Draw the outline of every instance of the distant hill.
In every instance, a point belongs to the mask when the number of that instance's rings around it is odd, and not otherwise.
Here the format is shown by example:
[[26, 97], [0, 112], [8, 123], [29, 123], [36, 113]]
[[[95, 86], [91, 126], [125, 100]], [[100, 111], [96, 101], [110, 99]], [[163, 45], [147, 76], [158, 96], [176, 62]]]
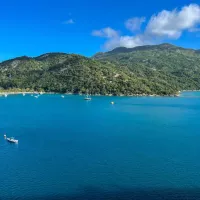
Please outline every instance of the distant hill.
[[99, 60], [106, 60], [110, 62], [114, 63], [120, 68], [127, 68], [138, 77], [146, 79], [160, 84], [164, 83], [174, 89], [179, 90], [200, 89], [200, 50], [186, 49], [169, 44], [162, 44], [160, 45], [150, 45], [131, 48], [120, 47], [113, 50], [109, 52], [103, 53], [99, 53], [94, 56], [94, 59]]
[[170, 50], [171, 48], [171, 50], [174, 49], [182, 49], [181, 47], [177, 47], [171, 44], [165, 43], [164, 44], [156, 45], [151, 45], [139, 46], [132, 48], [120, 47], [116, 48], [111, 51], [107, 52], [107, 54], [125, 53], [128, 53], [136, 51], [152, 50], [165, 50], [163, 49], [167, 50], [166, 49]]
[[196, 53], [200, 53], [200, 50], [196, 50]]
[[121, 69], [113, 63], [106, 61], [99, 61], [81, 56], [80, 55], [59, 53], [49, 53], [33, 58], [24, 56], [9, 60], [0, 63], [0, 84], [1, 90], [6, 90], [15, 89], [43, 91], [49, 92], [72, 93], [78, 94], [79, 93], [86, 93], [107, 95], [111, 94], [115, 95], [154, 94], [166, 95], [174, 94], [175, 90], [171, 89], [166, 92], [161, 86], [156, 83], [148, 83], [147, 80], [136, 76], [128, 69]]
[[70, 93], [78, 94], [81, 93], [86, 93], [107, 95], [111, 94], [116, 95], [175, 95], [179, 90], [200, 89], [200, 55], [199, 51], [174, 46], [170, 44], [162, 44], [160, 45], [153, 45], [131, 48], [130, 49], [122, 47], [117, 48], [109, 52], [96, 54], [94, 57], [90, 58], [75, 54], [55, 53], [47, 53], [37, 57], [30, 57], [24, 56], [9, 60], [0, 63], [0, 90], [31, 90], [51, 92]]

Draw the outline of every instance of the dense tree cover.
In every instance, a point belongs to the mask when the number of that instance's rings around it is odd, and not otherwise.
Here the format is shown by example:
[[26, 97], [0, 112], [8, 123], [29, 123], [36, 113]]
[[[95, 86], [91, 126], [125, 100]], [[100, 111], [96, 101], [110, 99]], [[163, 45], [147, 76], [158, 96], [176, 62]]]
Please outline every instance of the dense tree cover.
[[94, 56], [95, 59], [100, 60], [107, 60], [113, 63], [121, 68], [127, 68], [138, 77], [146, 79], [151, 82], [155, 82], [159, 84], [166, 84], [166, 90], [168, 90], [168, 87], [175, 88], [177, 91], [182, 90], [200, 90], [200, 57], [199, 50], [186, 49], [179, 47], [174, 46], [170, 44], [162, 44], [160, 45], [151, 45], [139, 47], [132, 48], [128, 49], [123, 47], [117, 48], [112, 51], [105, 53], [100, 53]]
[[55, 92], [66, 93], [86, 93], [108, 95], [106, 94], [121, 95], [149, 95], [153, 94], [162, 95], [170, 95], [177, 94], [177, 91], [184, 89], [200, 89], [200, 54], [193, 50], [188, 50], [165, 44], [166, 45], [140, 47], [132, 49], [118, 48], [110, 52], [97, 54], [94, 58], [87, 58], [79, 55], [59, 53], [51, 53], [42, 55], [38, 57], [32, 58], [24, 56], [0, 63], [0, 90], [18, 90]]

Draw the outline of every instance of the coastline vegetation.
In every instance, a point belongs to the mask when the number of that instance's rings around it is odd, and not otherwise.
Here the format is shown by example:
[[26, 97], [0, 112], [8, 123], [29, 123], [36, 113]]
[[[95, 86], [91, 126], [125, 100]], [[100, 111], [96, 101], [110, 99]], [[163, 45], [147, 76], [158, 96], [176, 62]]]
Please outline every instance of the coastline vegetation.
[[139, 49], [135, 48], [131, 49], [123, 48], [118, 48], [110, 52], [97, 54], [92, 58], [87, 58], [83, 56], [73, 54], [55, 53], [49, 53], [33, 58], [25, 56], [5, 61], [0, 64], [0, 92], [45, 92], [81, 94], [103, 95], [134, 96], [177, 96], [181, 90], [200, 90], [200, 55], [193, 50], [184, 49], [167, 44], [144, 47]]

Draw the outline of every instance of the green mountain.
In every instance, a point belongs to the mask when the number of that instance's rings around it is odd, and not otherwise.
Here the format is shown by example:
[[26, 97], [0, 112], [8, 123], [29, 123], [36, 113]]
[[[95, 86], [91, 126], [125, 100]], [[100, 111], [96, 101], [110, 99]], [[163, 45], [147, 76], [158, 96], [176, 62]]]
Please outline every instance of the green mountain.
[[161, 44], [163, 45], [145, 46], [127, 49], [123, 47], [117, 48], [109, 52], [96, 54], [93, 58], [87, 58], [83, 56], [73, 54], [57, 53], [48, 53], [35, 58], [25, 56], [5, 61], [0, 64], [0, 90], [29, 90], [66, 93], [88, 93], [95, 94], [132, 95], [149, 95], [153, 94], [162, 95], [175, 95], [179, 90], [188, 89], [200, 89], [200, 55], [199, 51], [177, 47], [169, 44]]
[[138, 77], [146, 79], [150, 84], [153, 82], [158, 84], [161, 88], [167, 92], [171, 89], [176, 91], [183, 90], [200, 90], [200, 50], [186, 49], [169, 44], [162, 44], [160, 45], [151, 45], [132, 48], [128, 48], [120, 47], [113, 50], [109, 52], [103, 53], [99, 53], [94, 56], [94, 59], [101, 60], [106, 60], [113, 63], [121, 68], [129, 69], [132, 73]]
[[16, 90], [20, 89], [25, 90], [31, 90], [51, 92], [72, 93], [79, 93], [104, 94], [102, 95], [111, 94], [118, 95], [122, 94], [131, 95], [136, 93], [141, 94], [147, 92], [145, 85], [142, 80], [131, 75], [130, 71], [125, 69], [121, 69], [117, 66], [107, 61], [99, 61], [84, 57], [79, 55], [58, 53], [48, 53], [35, 58], [31, 58], [25, 56], [17, 58], [0, 63], [0, 84], [1, 90], [9, 90], [13, 89]]

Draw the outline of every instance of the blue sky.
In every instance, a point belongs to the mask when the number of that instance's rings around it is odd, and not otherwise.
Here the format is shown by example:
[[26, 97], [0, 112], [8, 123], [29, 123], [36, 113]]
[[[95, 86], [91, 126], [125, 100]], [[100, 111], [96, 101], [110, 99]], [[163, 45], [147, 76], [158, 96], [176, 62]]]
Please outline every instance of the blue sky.
[[109, 50], [118, 46], [122, 46], [133, 47], [138, 45], [153, 44], [164, 42], [169, 42], [180, 46], [200, 49], [200, 32], [199, 28], [200, 22], [200, 1], [178, 0], [169, 0], [165, 1], [157, 0], [142, 0], [138, 1], [130, 0], [116, 1], [112, 0], [101, 0], [97, 1], [91, 0], [1, 0], [0, 25], [1, 25], [0, 38], [0, 60], [11, 58], [24, 55], [35, 56], [48, 52], [64, 52], [75, 53], [90, 56], [97, 52]]

